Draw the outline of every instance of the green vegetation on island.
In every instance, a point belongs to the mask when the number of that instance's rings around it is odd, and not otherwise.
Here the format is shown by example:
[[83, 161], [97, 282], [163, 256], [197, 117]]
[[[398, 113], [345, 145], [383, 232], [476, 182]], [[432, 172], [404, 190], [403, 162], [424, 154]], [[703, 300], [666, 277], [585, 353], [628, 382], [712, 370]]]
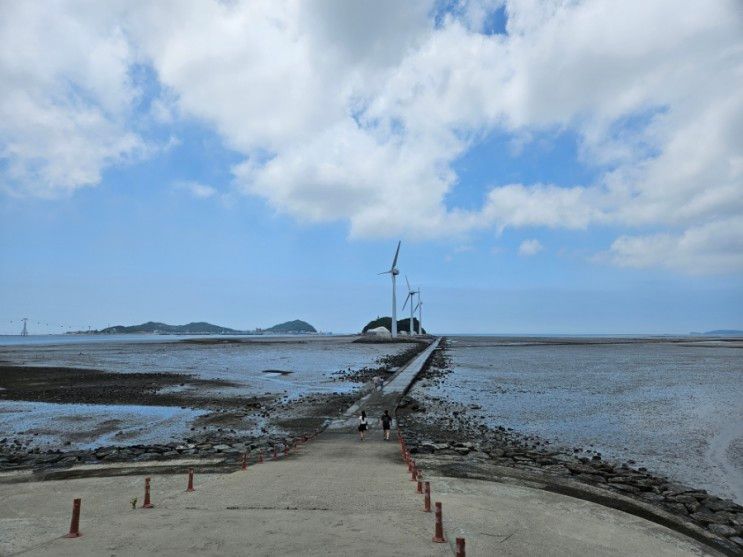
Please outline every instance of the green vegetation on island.
[[205, 322], [194, 322], [183, 325], [170, 325], [163, 323], [150, 321], [139, 325], [127, 326], [118, 325], [93, 332], [100, 334], [186, 334], [235, 334], [241, 332], [237, 330], [212, 324]]
[[86, 333], [99, 334], [150, 334], [203, 335], [219, 334], [224, 335], [273, 333], [298, 334], [317, 333], [316, 329], [307, 322], [300, 320], [294, 320], [275, 325], [266, 329], [244, 330], [238, 330], [205, 322], [194, 322], [183, 325], [171, 325], [159, 322], [147, 322], [142, 324], [129, 326], [119, 325], [92, 331], [79, 331], [78, 334]]
[[266, 332], [281, 333], [315, 333], [317, 332], [315, 328], [307, 322], [300, 320], [294, 320], [275, 325], [265, 330]]
[[[387, 316], [385, 317], [378, 318], [366, 324], [362, 330], [363, 334], [372, 329], [379, 327], [384, 327], [390, 332], [392, 322], [391, 317]], [[410, 319], [406, 318], [397, 321], [397, 331], [409, 331]], [[414, 317], [413, 322], [414, 331], [418, 333], [419, 324], [418, 319]], [[426, 330], [423, 329], [422, 333], [427, 334]]]

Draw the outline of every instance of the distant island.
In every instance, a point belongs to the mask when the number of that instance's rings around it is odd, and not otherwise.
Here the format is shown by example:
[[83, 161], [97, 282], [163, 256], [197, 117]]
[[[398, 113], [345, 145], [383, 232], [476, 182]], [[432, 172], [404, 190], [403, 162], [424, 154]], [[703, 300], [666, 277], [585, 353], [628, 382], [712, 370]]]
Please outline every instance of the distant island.
[[715, 330], [703, 332], [692, 332], [689, 334], [696, 336], [743, 336], [743, 330], [727, 329], [721, 329], [719, 330]]
[[310, 324], [301, 320], [294, 320], [275, 325], [265, 330], [265, 332], [282, 333], [317, 333], [317, 330]]
[[257, 335], [267, 333], [296, 334], [306, 334], [317, 333], [316, 329], [310, 324], [301, 320], [294, 320], [278, 324], [266, 329], [238, 330], [205, 322], [193, 322], [183, 325], [171, 325], [164, 323], [152, 321], [132, 326], [117, 325], [99, 330], [85, 331], [78, 331], [72, 334], [169, 334], [177, 335], [210, 334], [230, 335], [241, 334]]
[[97, 334], [236, 334], [242, 332], [237, 330], [212, 324], [205, 322], [194, 322], [183, 325], [170, 325], [163, 323], [150, 321], [139, 325], [126, 326], [120, 325], [110, 327], [91, 332]]

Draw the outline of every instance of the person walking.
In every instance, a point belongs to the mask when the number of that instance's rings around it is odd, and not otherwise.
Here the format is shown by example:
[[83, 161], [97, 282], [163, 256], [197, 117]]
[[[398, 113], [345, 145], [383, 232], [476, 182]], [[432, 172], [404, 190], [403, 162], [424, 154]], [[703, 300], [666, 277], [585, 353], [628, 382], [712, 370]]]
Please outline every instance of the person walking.
[[391, 424], [392, 418], [386, 409], [380, 419], [381, 420], [384, 438], [385, 441], [389, 440]]
[[359, 424], [358, 429], [361, 441], [365, 441], [365, 433], [368, 427], [368, 423], [365, 411], [362, 411], [359, 420]]

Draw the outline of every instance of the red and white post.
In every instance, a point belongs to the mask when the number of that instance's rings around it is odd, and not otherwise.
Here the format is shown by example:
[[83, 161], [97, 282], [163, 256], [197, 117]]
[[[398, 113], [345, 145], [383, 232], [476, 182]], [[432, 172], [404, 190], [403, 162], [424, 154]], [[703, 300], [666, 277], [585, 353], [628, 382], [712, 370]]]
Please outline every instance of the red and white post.
[[81, 536], [79, 529], [79, 524], [81, 504], [81, 499], [76, 497], [73, 501], [73, 507], [70, 528], [69, 532], [63, 537], [68, 538], [76, 538]]
[[142, 507], [143, 508], [153, 508], [153, 505], [151, 504], [150, 495], [150, 478], [148, 477], [146, 478], [145, 479], [145, 492], [144, 501]]
[[434, 542], [439, 543], [444, 543], [447, 541], [444, 537], [443, 528], [442, 505], [440, 502], [435, 502], [435, 533], [433, 539]]
[[430, 485], [430, 481], [424, 481], [424, 507], [423, 512], [431, 512]]

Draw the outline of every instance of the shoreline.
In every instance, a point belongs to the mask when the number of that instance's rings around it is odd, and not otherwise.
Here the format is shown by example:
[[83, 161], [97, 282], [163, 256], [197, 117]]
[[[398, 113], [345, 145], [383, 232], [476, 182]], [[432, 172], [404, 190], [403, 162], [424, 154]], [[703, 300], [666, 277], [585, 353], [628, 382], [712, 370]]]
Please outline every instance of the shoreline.
[[[636, 509], [651, 508], [673, 516], [739, 548], [743, 547], [743, 506], [675, 482], [639, 467], [609, 462], [588, 451], [570, 453], [532, 435], [526, 436], [507, 428], [490, 428], [474, 423], [466, 413], [431, 407], [430, 402], [412, 398], [411, 392], [420, 380], [433, 380], [449, 373], [445, 339], [401, 399], [395, 414], [407, 445], [423, 469], [445, 476], [484, 479], [497, 482], [509, 477], [525, 484], [537, 482], [574, 497], [591, 499], [611, 507], [634, 500]], [[201, 430], [179, 442], [106, 446], [74, 451], [29, 449], [8, 439], [0, 439], [0, 474], [0, 482], [62, 479], [87, 474], [79, 465], [107, 465], [119, 463], [151, 463], [153, 473], [166, 473], [168, 460], [175, 468], [185, 459], [198, 459], [204, 466], [197, 465], [202, 472], [219, 472], [237, 467], [246, 452], [252, 460], [259, 450], [267, 457], [275, 450], [281, 452], [300, 438], [318, 434], [333, 418], [341, 415], [364, 394], [368, 383], [349, 393], [301, 397], [287, 401], [277, 394], [270, 403], [249, 410], [230, 407], [215, 408], [199, 418]], [[416, 356], [410, 350], [399, 354], [380, 358], [377, 365], [352, 372], [341, 370], [334, 374], [337, 381], [367, 382], [376, 374], [390, 374]], [[260, 434], [250, 435], [233, 426], [242, 422], [248, 415], [256, 417], [263, 428]], [[27, 471], [23, 480], [11, 472]], [[426, 344], [415, 346], [417, 354]]]
[[[71, 439], [51, 448], [42, 448], [33, 442], [38, 432], [3, 435], [0, 439], [0, 473], [29, 471], [38, 478], [53, 472], [58, 476], [73, 466], [118, 463], [164, 462], [181, 459], [220, 459], [221, 465], [236, 466], [247, 452], [263, 451], [266, 456], [275, 450], [282, 451], [300, 438], [315, 435], [368, 391], [374, 376], [389, 376], [423, 350], [428, 343], [408, 341], [409, 347], [399, 353], [382, 356], [368, 366], [355, 370], [338, 370], [331, 374], [332, 382], [357, 384], [350, 392], [313, 393], [292, 398], [276, 393], [269, 395], [231, 396], [215, 393], [205, 397], [199, 389], [224, 389], [233, 386], [231, 382], [218, 379], [200, 379], [184, 373], [117, 373], [93, 369], [0, 365], [0, 399], [22, 403], [50, 403], [70, 405], [90, 404], [104, 408], [111, 405], [158, 406], [201, 411], [188, 425], [191, 431], [180, 439], [151, 443], [127, 443], [127, 434], [120, 429], [114, 436], [120, 443], [83, 448], [74, 445], [97, 444], [81, 442], [81, 433], [70, 434]], [[121, 425], [103, 423], [113, 432]], [[101, 431], [92, 431], [91, 442]]]
[[695, 489], [631, 464], [606, 461], [595, 451], [577, 448], [571, 452], [533, 435], [523, 435], [510, 428], [500, 427], [491, 428], [469, 416], [467, 411], [477, 409], [445, 402], [417, 399], [410, 393], [421, 380], [437, 380], [450, 372], [450, 362], [446, 354], [445, 339], [423, 371], [418, 375], [397, 409], [398, 424], [407, 447], [424, 468], [444, 476], [485, 479], [500, 481], [511, 470], [524, 481], [541, 481], [556, 488], [576, 486], [575, 495], [580, 497], [581, 485], [609, 498], [627, 498], [655, 508], [689, 522], [727, 541], [743, 552], [743, 505], [712, 495], [702, 489]]

